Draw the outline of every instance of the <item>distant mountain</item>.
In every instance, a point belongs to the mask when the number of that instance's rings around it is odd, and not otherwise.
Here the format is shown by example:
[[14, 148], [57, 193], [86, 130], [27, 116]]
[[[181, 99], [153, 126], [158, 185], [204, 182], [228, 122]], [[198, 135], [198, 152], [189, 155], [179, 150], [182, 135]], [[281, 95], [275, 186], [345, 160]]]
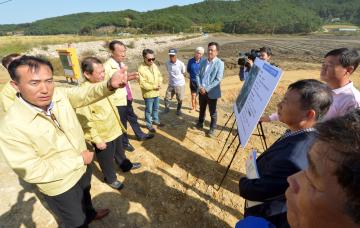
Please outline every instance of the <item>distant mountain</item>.
[[145, 12], [139, 12], [131, 10], [111, 12], [87, 13], [80, 13], [44, 19], [29, 23], [13, 25], [0, 25], [0, 35], [19, 33], [27, 35], [72, 34], [95, 34], [129, 32], [130, 33], [164, 33], [195, 32], [199, 31], [208, 32], [249, 33], [306, 33], [318, 30], [322, 24], [334, 18], [338, 18], [342, 22], [360, 24], [360, 0], [254, 0], [220, 1], [207, 0], [199, 3], [183, 6], [175, 6], [162, 9]]

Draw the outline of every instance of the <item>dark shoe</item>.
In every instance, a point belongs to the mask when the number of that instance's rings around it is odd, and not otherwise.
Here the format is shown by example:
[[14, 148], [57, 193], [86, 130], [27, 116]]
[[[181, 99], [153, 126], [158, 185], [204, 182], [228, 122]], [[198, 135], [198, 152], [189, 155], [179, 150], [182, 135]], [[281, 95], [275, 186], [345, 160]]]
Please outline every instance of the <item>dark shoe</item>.
[[195, 126], [195, 128], [199, 129], [199, 130], [203, 129], [203, 124], [198, 122]]
[[123, 189], [124, 185], [123, 183], [117, 180], [115, 181], [110, 184], [108, 184], [109, 186], [115, 189], [119, 190]]
[[151, 127], [146, 128], [150, 131], [149, 132], [155, 133], [156, 132], [155, 128]]
[[213, 138], [215, 135], [215, 130], [214, 129], [210, 129], [207, 134], [208, 137]]
[[96, 211], [96, 214], [93, 220], [100, 220], [107, 216], [110, 212], [110, 210], [108, 209], [100, 209]]
[[123, 172], [127, 172], [131, 170], [133, 165], [131, 161], [130, 160], [126, 158], [119, 166], [122, 171]]
[[131, 152], [135, 151], [135, 148], [130, 144], [126, 145], [128, 146], [124, 146], [124, 148], [126, 151]]
[[132, 166], [131, 170], [139, 169], [141, 167], [141, 163], [137, 162], [133, 163], [132, 162]]
[[158, 122], [160, 123], [154, 122], [153, 121], [153, 125], [155, 125], [159, 127], [164, 127], [165, 125], [165, 124]]
[[130, 160], [126, 159], [120, 166], [121, 170], [124, 172], [129, 172], [131, 170], [139, 169], [141, 167], [141, 163], [136, 162], [134, 163], [130, 162]]
[[181, 110], [177, 110], [176, 114], [177, 116], [181, 116], [182, 114]]
[[154, 134], [144, 134], [143, 136], [138, 138], [139, 141], [144, 141], [150, 139], [154, 137]]

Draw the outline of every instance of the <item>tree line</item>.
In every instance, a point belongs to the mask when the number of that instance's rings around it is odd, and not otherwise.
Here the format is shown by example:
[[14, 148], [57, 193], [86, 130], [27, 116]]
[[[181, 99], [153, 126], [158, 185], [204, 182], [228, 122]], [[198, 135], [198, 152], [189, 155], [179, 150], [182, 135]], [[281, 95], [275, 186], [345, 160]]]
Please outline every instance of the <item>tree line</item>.
[[183, 6], [175, 6], [162, 9], [145, 12], [139, 12], [130, 10], [111, 12], [87, 13], [81, 13], [44, 19], [29, 23], [13, 25], [0, 25], [0, 35], [4, 35], [10, 33], [21, 33], [27, 35], [45, 35], [68, 34], [76, 34], [85, 35], [92, 34], [102, 27], [111, 26], [115, 28], [111, 32], [116, 33], [130, 29], [132, 32], [145, 33], [163, 33], [196, 32], [200, 31], [207, 32], [246, 33], [307, 33], [316, 31], [320, 28], [322, 24], [326, 23], [333, 18], [339, 18], [344, 22], [360, 25], [360, 0], [330, 0], [326, 1], [320, 0], [249, 0], [227, 1], [207, 0], [199, 3]]

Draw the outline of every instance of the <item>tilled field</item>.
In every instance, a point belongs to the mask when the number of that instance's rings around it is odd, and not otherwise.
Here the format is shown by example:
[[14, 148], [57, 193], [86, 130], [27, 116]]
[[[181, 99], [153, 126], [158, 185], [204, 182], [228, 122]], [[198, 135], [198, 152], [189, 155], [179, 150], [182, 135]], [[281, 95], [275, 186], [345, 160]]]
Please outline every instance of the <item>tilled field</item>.
[[273, 62], [280, 66], [285, 70], [307, 69], [311, 68], [313, 69], [319, 67], [324, 55], [330, 50], [343, 47], [360, 48], [360, 39], [356, 39], [353, 37], [341, 36], [343, 37], [323, 36], [311, 36], [307, 37], [267, 37], [263, 39], [257, 38], [246, 39], [234, 42], [227, 43], [221, 47], [222, 49], [221, 54], [225, 59], [229, 68], [236, 67], [237, 59], [239, 52], [247, 52], [253, 49], [258, 49], [264, 46], [272, 47], [273, 55]]

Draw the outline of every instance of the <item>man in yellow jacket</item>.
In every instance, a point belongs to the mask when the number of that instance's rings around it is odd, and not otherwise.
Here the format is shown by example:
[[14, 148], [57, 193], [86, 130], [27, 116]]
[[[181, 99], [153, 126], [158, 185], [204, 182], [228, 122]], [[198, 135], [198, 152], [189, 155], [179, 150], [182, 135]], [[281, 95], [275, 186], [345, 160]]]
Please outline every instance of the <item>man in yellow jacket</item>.
[[[16, 95], [16, 90], [11, 86], [10, 81], [10, 80], [0, 88], [0, 106], [4, 112], [8, 112], [7, 111], [12, 104], [15, 99]], [[14, 60], [21, 57], [21, 55], [17, 53], [13, 53], [6, 56], [2, 59], [2, 65], [7, 69], [10, 63]]]
[[[121, 123], [117, 109], [112, 103], [111, 99], [107, 97], [87, 106], [76, 109], [77, 115], [85, 134], [85, 139], [94, 145], [97, 159], [104, 175], [105, 182], [114, 189], [122, 189], [124, 185], [119, 181], [117, 180], [114, 163], [114, 159], [124, 173], [132, 169], [140, 168], [141, 164], [139, 163], [133, 163], [128, 159], [126, 157], [122, 142], [123, 133], [126, 133], [126, 130]], [[82, 85], [82, 87], [86, 87], [94, 83], [103, 82], [105, 77], [104, 68], [99, 59], [92, 57], [87, 57], [82, 61], [81, 66], [86, 81]]]
[[[138, 122], [138, 118], [134, 111], [132, 106], [133, 96], [131, 86], [128, 82], [125, 87], [121, 89], [117, 90], [115, 94], [111, 96], [114, 105], [116, 105], [120, 116], [120, 119], [124, 127], [127, 129], [127, 122], [129, 122], [138, 140], [145, 140], [150, 139], [155, 135], [151, 134], [147, 134], [142, 131]], [[112, 74], [121, 68], [126, 67], [124, 63], [126, 56], [126, 48], [125, 44], [118, 40], [114, 40], [109, 43], [109, 49], [111, 53], [111, 57], [104, 63], [105, 71], [105, 78], [110, 78]], [[123, 146], [126, 150], [131, 152], [136, 149], [130, 144], [129, 139], [127, 134], [125, 133], [122, 138], [123, 142]], [[132, 72], [127, 75], [133, 75], [137, 76], [137, 72]]]
[[160, 94], [159, 93], [163, 79], [161, 74], [158, 68], [154, 62], [155, 60], [154, 54], [153, 50], [149, 49], [144, 49], [142, 53], [144, 60], [144, 62], [138, 67], [139, 81], [142, 92], [142, 95], [145, 101], [146, 108], [145, 109], [145, 114], [146, 126], [150, 132], [157, 132], [152, 125], [163, 126], [160, 122], [158, 114], [159, 107], [159, 103], [160, 99], [159, 98]]
[[31, 56], [24, 56], [10, 63], [8, 70], [12, 79], [11, 83], [18, 93], [14, 103], [0, 121], [0, 151], [8, 165], [26, 182], [36, 184], [50, 208], [65, 227], [86, 227], [93, 219], [101, 219], [109, 213], [108, 209], [95, 211], [91, 202], [90, 188], [91, 172], [90, 164], [93, 158], [93, 152], [87, 151], [83, 131], [73, 108], [78, 108], [97, 101], [112, 94], [115, 89], [125, 86], [127, 78], [124, 70], [117, 72], [110, 80], [85, 87], [63, 88], [54, 88], [53, 69], [50, 62]]

